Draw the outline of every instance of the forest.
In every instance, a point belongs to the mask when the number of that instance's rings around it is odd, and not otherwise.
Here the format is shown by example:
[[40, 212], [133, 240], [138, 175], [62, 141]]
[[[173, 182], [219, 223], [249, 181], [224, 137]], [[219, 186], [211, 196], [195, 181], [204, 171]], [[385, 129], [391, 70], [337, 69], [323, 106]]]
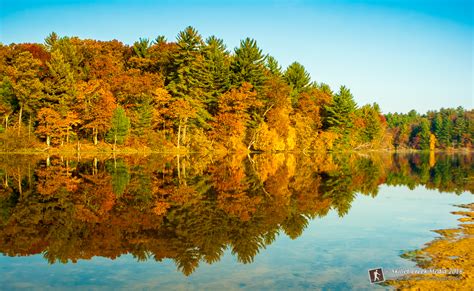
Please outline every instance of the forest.
[[267, 152], [290, 151], [309, 152], [354, 149], [415, 149], [422, 150], [472, 148], [474, 132], [474, 110], [459, 107], [420, 114], [413, 110], [406, 114], [382, 114], [379, 104], [357, 105], [349, 88], [342, 86], [334, 90], [327, 84], [313, 81], [303, 65], [296, 61], [283, 69], [275, 58], [261, 51], [254, 39], [246, 38], [232, 51], [227, 48], [223, 40], [213, 36], [203, 38], [194, 27], [187, 27], [178, 34], [175, 41], [169, 41], [162, 35], [155, 39], [141, 38], [130, 46], [116, 40], [106, 41], [60, 36], [53, 32], [42, 43], [0, 44], [0, 151], [7, 152], [23, 150], [71, 149], [75, 150], [100, 148], [105, 149], [142, 148], [157, 152], [176, 151], [201, 152], [239, 152], [258, 151]]

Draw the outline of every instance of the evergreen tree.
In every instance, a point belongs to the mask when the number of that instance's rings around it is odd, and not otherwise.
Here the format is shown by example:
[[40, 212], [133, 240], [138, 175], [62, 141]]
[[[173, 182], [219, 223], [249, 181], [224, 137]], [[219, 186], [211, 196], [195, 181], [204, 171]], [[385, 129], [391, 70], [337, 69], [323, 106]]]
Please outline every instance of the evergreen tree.
[[262, 87], [266, 78], [265, 77], [265, 62], [266, 58], [263, 54], [261, 49], [257, 45], [257, 41], [247, 38], [241, 41], [239, 47], [235, 49], [235, 53], [231, 67], [233, 73], [232, 80], [233, 86], [240, 87], [244, 81], [251, 84], [259, 91]]
[[205, 66], [204, 58], [202, 51], [204, 44], [201, 37], [193, 27], [188, 27], [178, 34], [177, 41], [178, 48], [173, 57], [172, 65], [173, 69], [168, 77], [168, 83], [167, 88], [173, 97], [185, 99], [197, 112], [196, 118], [197, 124], [205, 128], [208, 128], [207, 120], [211, 119], [211, 116], [206, 105], [212, 102], [207, 90], [205, 92], [206, 84], [205, 80], [209, 78], [208, 72]]
[[291, 98], [294, 105], [296, 104], [300, 93], [307, 89], [310, 84], [311, 79], [309, 74], [302, 65], [297, 62], [293, 62], [286, 70], [284, 74], [284, 78], [289, 85], [291, 86], [292, 90]]
[[118, 106], [115, 110], [112, 118], [111, 127], [107, 135], [109, 141], [114, 143], [114, 148], [116, 143], [123, 144], [129, 132], [130, 124], [130, 120], [126, 115], [125, 111], [122, 107]]
[[278, 77], [280, 77], [283, 75], [281, 66], [279, 64], [277, 60], [272, 56], [267, 56], [266, 61], [266, 67], [270, 72], [272, 74]]
[[452, 123], [448, 114], [450, 114], [448, 112], [444, 112], [442, 119], [441, 130], [439, 140], [441, 145], [445, 147], [448, 147], [452, 145], [451, 138], [451, 133], [453, 124]]
[[325, 107], [325, 111], [324, 126], [327, 130], [333, 128], [334, 130], [339, 131], [347, 129], [353, 126], [353, 119], [351, 115], [355, 112], [356, 108], [356, 104], [351, 93], [349, 89], [344, 86], [341, 86], [339, 91], [336, 95], [335, 93], [332, 103], [326, 106]]
[[465, 117], [464, 109], [462, 107], [458, 107], [456, 110], [456, 116], [454, 122], [452, 133], [452, 138], [455, 143], [456, 146], [462, 146], [464, 133], [465, 134], [467, 131], [467, 123]]
[[153, 116], [153, 107], [150, 102], [150, 100], [144, 100], [138, 107], [136, 111], [137, 117], [137, 121], [134, 127], [136, 135], [141, 137], [142, 136], [146, 133], [146, 131], [150, 129]]
[[425, 118], [424, 117], [421, 121], [419, 135], [419, 148], [423, 150], [429, 150], [430, 148], [430, 135], [431, 137], [430, 126], [429, 121]]
[[222, 39], [219, 39], [214, 36], [210, 36], [206, 41], [204, 49], [205, 63], [207, 75], [205, 79], [206, 91], [208, 91], [208, 98], [207, 102], [209, 110], [212, 114], [216, 114], [218, 97], [230, 88], [230, 56]]
[[52, 106], [63, 115], [65, 115], [70, 106], [73, 104], [76, 95], [74, 74], [69, 63], [68, 64], [60, 50], [56, 50], [51, 53], [51, 58], [47, 64], [49, 70], [44, 89], [45, 93], [44, 99], [48, 106]]
[[153, 42], [157, 45], [159, 46], [167, 43], [167, 40], [165, 36], [161, 35], [160, 35], [156, 37]]
[[150, 56], [149, 49], [151, 45], [152, 44], [148, 38], [139, 38], [139, 41], [136, 41], [133, 46], [133, 50], [136, 56], [140, 58], [149, 58]]
[[121, 196], [125, 191], [126, 188], [130, 181], [130, 175], [129, 170], [127, 165], [123, 159], [118, 159], [113, 161], [109, 160], [106, 163], [106, 170], [110, 173], [112, 177], [111, 182], [113, 191], [117, 196]]
[[8, 129], [9, 122], [9, 118], [14, 111], [15, 103], [15, 96], [14, 96], [12, 87], [9, 78], [5, 76], [1, 82], [0, 83], [0, 113], [3, 117], [4, 121], [4, 130]]

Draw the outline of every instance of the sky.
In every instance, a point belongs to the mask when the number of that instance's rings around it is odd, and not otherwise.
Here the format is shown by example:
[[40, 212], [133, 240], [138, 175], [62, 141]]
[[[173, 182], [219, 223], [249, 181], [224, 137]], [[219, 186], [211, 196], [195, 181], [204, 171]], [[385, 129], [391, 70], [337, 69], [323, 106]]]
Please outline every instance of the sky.
[[0, 42], [4, 44], [27, 42], [42, 42], [52, 30], [63, 36], [74, 36], [104, 40], [117, 39], [130, 45], [141, 37], [154, 38], [159, 35], [165, 35], [171, 42], [188, 24], [194, 27], [205, 37], [213, 35], [223, 38], [229, 50], [233, 50], [246, 37], [254, 38], [263, 51], [275, 57], [284, 68], [296, 60], [304, 65], [314, 81], [328, 83], [336, 92], [341, 84], [349, 87], [359, 105], [376, 102], [381, 106], [383, 112], [407, 112], [412, 109], [422, 112], [443, 108], [462, 106], [469, 109], [474, 108], [474, 55], [474, 0], [382, 0], [248, 1], [162, 1], [88, 0], [44, 1], [0, 0]]

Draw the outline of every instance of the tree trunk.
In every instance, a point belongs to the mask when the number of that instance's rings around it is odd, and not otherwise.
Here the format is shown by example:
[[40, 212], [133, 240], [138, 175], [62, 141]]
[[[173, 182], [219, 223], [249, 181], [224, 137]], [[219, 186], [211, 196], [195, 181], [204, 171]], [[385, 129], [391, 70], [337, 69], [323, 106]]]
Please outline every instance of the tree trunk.
[[177, 158], [177, 162], [178, 178], [179, 184], [181, 184], [181, 176], [180, 161], [180, 156], [178, 153]]
[[49, 148], [50, 144], [50, 137], [51, 136], [47, 135], [46, 142], [46, 143]]
[[179, 150], [180, 147], [181, 131], [181, 124], [182, 120], [180, 119], [179, 124], [178, 131], [178, 135], [177, 146]]
[[8, 130], [8, 123], [9, 115], [6, 115], [5, 118], [5, 129]]
[[66, 138], [66, 144], [69, 144], [69, 126], [67, 127]]
[[93, 128], [94, 140], [94, 145], [97, 145], [98, 143], [98, 132], [96, 128]]
[[31, 113], [29, 117], [28, 128], [28, 137], [30, 140], [31, 132]]
[[18, 189], [21, 196], [22, 193], [22, 184], [21, 173], [19, 167], [17, 168], [18, 174]]
[[93, 164], [93, 175], [97, 174], [98, 171], [97, 166], [98, 162], [96, 157], [94, 157]]
[[20, 135], [21, 129], [21, 122], [22, 118], [23, 106], [20, 106], [19, 116], [18, 123], [18, 136]]
[[187, 122], [187, 118], [185, 118], [183, 130], [183, 144], [185, 147], [187, 143], [186, 142], [186, 136]]
[[116, 149], [117, 137], [117, 134], [114, 134], [114, 145], [113, 150], [115, 153]]

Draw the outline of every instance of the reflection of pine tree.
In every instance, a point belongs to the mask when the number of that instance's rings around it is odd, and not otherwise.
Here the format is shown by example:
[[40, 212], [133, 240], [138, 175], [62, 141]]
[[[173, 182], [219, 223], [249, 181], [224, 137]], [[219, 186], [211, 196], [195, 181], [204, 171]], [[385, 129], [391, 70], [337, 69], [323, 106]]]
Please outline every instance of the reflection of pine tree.
[[123, 159], [118, 159], [114, 161], [107, 161], [106, 165], [107, 171], [111, 174], [112, 178], [112, 184], [114, 193], [119, 196], [123, 194], [127, 186], [130, 181], [130, 175], [126, 164]]

